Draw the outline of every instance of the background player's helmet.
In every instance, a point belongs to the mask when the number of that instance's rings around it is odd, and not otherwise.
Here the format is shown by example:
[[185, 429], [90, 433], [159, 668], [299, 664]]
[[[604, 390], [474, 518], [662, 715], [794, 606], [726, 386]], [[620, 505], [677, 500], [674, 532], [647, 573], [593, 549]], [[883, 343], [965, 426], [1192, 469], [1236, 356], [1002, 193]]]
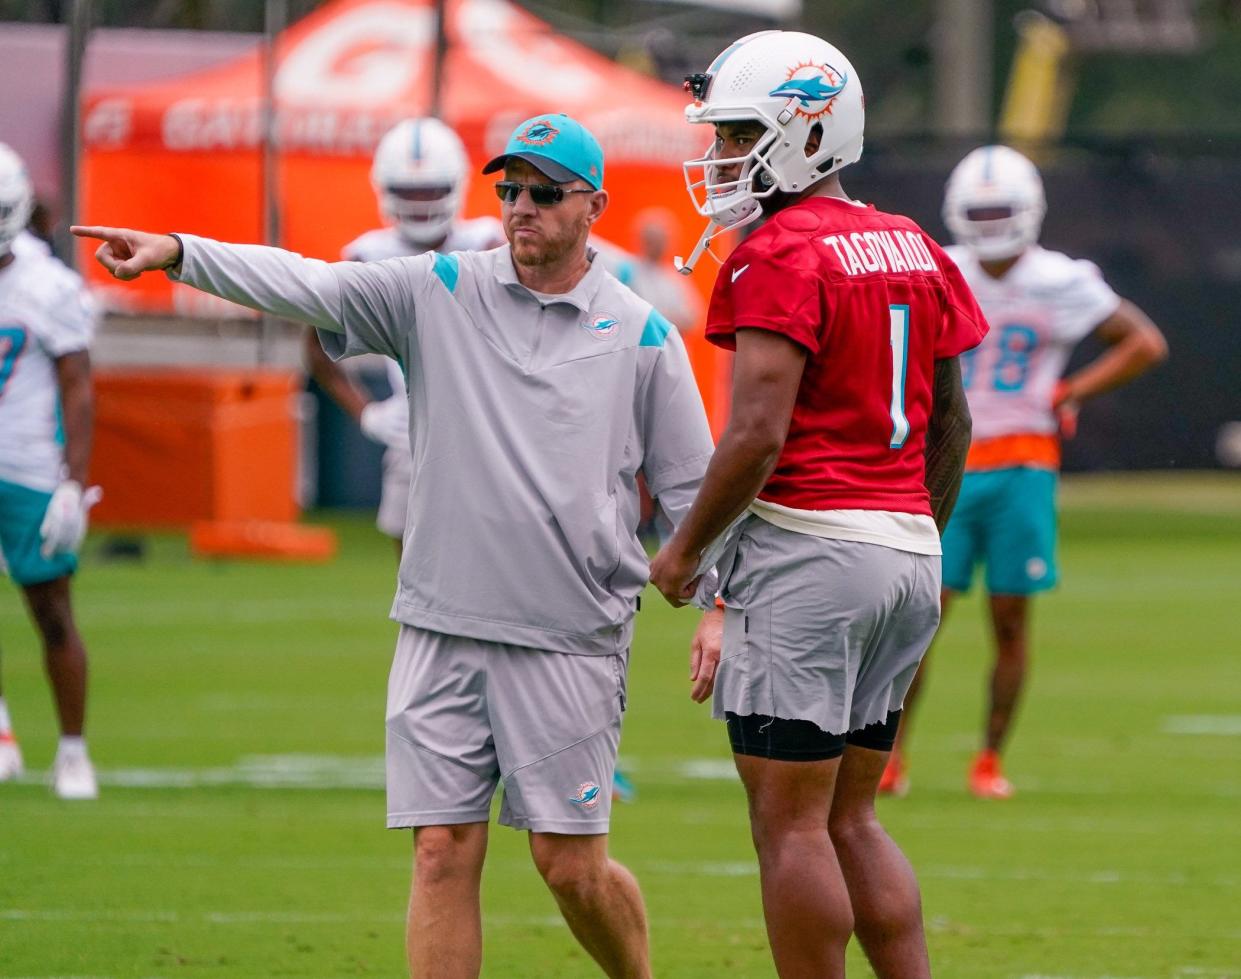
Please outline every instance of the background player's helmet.
[[982, 261], [998, 261], [1015, 257], [1038, 240], [1046, 208], [1043, 186], [1037, 167], [1022, 154], [1007, 146], [994, 145], [976, 148], [956, 166], [947, 182], [943, 211], [944, 222], [958, 243], [967, 247]]
[[382, 138], [375, 152], [371, 177], [382, 215], [404, 238], [417, 245], [433, 245], [445, 238], [459, 214], [467, 182], [468, 158], [461, 140], [451, 128], [436, 118], [412, 118], [400, 122]]
[[[863, 144], [864, 102], [859, 76], [843, 53], [823, 39], [800, 32], [764, 31], [743, 37], [721, 53], [704, 73], [688, 76], [686, 86], [695, 100], [685, 111], [688, 122], [703, 124], [757, 120], [766, 130], [746, 156], [727, 160], [715, 157], [713, 145], [704, 156], [684, 163], [687, 186], [697, 210], [721, 231], [746, 225], [761, 215], [761, 200], [779, 191], [798, 194], [833, 172], [860, 159]], [[735, 180], [723, 180], [720, 165], [740, 164], [740, 175]], [[808, 156], [804, 146], [816, 129], [820, 135], [819, 148]]]
[[27, 226], [34, 204], [33, 189], [25, 167], [20, 157], [7, 145], [0, 143], [0, 257], [10, 252], [12, 243]]

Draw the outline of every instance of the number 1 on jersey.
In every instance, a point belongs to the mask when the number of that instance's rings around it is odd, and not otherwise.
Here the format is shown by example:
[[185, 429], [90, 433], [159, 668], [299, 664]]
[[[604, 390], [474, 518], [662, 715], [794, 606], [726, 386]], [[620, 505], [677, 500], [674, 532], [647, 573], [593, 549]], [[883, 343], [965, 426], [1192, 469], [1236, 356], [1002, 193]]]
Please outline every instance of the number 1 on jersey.
[[890, 410], [893, 428], [889, 446], [892, 450], [902, 448], [909, 434], [910, 426], [905, 413], [905, 391], [907, 367], [910, 311], [909, 305], [890, 305], [890, 340], [892, 352], [892, 396]]

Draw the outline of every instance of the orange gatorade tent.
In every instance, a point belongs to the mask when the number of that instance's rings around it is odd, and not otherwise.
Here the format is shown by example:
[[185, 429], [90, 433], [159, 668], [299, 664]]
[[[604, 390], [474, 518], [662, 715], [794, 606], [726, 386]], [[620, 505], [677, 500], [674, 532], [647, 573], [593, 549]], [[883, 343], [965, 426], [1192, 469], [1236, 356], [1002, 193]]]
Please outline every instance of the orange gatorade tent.
[[[476, 166], [496, 153], [517, 121], [540, 112], [563, 111], [575, 116], [598, 136], [605, 150], [612, 206], [598, 226], [601, 234], [627, 247], [632, 214], [646, 206], [665, 205], [683, 222], [677, 249], [686, 254], [703, 226], [686, 199], [680, 163], [700, 151], [706, 135], [683, 122], [683, 91], [623, 67], [554, 32], [549, 26], [506, 0], [449, 0], [446, 28], [450, 50], [444, 68], [443, 117], [460, 132]], [[434, 18], [428, 0], [336, 0], [295, 24], [280, 38], [275, 81], [281, 245], [311, 256], [335, 259], [346, 242], [379, 221], [368, 177], [370, 155], [379, 137], [399, 118], [428, 112]], [[262, 241], [264, 228], [262, 189], [263, 81], [260, 54], [256, 52], [234, 63], [158, 84], [89, 92], [84, 104], [83, 222], [188, 231], [235, 241]], [[219, 313], [213, 301], [154, 276], [121, 286], [91, 267], [93, 280], [114, 310]], [[466, 214], [497, 214], [490, 178], [472, 180]], [[711, 271], [706, 266], [699, 276], [707, 285]]]

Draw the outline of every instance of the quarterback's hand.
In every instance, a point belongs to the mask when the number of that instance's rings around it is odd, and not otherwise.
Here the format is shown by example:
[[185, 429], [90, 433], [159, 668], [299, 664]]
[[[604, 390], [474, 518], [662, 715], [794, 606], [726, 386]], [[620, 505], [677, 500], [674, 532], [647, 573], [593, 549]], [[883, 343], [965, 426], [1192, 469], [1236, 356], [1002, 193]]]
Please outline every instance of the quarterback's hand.
[[102, 498], [102, 490], [97, 486], [84, 490], [74, 479], [61, 482], [52, 495], [39, 530], [42, 541], [40, 552], [45, 559], [61, 554], [76, 552], [86, 533], [89, 509]]
[[722, 649], [724, 610], [717, 608], [705, 612], [699, 623], [692, 640], [690, 660], [691, 699], [698, 704], [706, 701], [712, 694]]
[[650, 571], [650, 581], [664, 596], [669, 603], [675, 607], [680, 607], [693, 598], [697, 587], [699, 576], [697, 572], [699, 561], [698, 556], [681, 554], [675, 547], [675, 540], [664, 546], [652, 561]]
[[359, 420], [359, 424], [362, 431], [368, 438], [390, 447], [408, 446], [410, 440], [408, 405], [404, 398], [398, 396], [379, 401], [371, 401], [363, 407]]
[[126, 229], [98, 226], [71, 226], [72, 233], [79, 237], [98, 239], [103, 242], [96, 251], [95, 257], [115, 278], [125, 281], [134, 279], [146, 271], [165, 270], [176, 264], [181, 257], [181, 245], [172, 235], [156, 234]]
[[1057, 382], [1053, 393], [1052, 406], [1056, 416], [1060, 436], [1067, 441], [1074, 438], [1077, 432], [1078, 416], [1080, 408], [1080, 402], [1072, 395], [1071, 390], [1067, 382], [1063, 380]]

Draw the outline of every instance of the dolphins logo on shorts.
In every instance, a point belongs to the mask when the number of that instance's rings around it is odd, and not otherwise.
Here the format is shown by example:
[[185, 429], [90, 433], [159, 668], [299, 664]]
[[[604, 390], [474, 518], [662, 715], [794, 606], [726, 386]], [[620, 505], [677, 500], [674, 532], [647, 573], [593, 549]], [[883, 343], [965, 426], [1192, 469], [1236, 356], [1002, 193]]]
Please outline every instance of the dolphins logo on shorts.
[[599, 803], [600, 791], [600, 786], [592, 781], [587, 781], [580, 784], [575, 795], [570, 797], [570, 801], [584, 810], [594, 810]]

